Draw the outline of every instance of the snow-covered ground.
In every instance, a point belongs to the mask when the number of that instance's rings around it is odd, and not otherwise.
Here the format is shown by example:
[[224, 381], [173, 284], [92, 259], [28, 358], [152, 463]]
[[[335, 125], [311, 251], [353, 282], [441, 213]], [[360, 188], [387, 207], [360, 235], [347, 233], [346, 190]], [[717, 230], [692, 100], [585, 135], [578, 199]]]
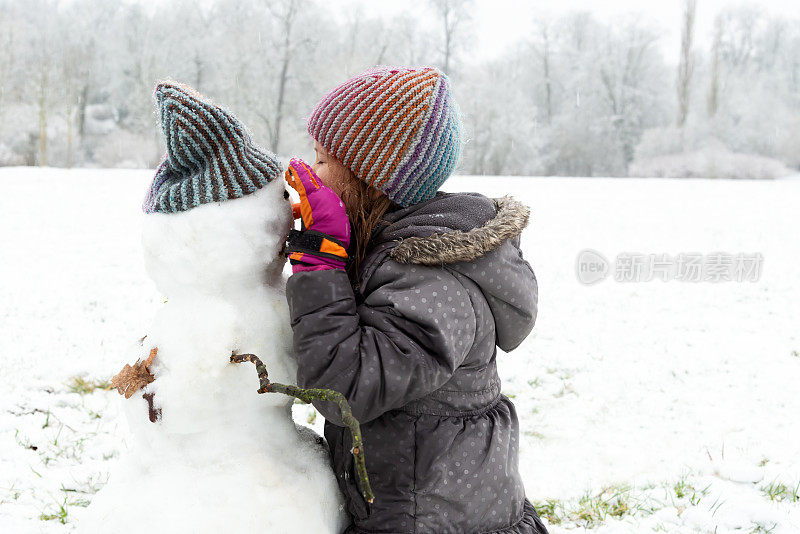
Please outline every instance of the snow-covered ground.
[[[535, 331], [515, 352], [498, 355], [504, 392], [515, 400], [521, 424], [521, 468], [528, 493], [555, 534], [590, 528], [595, 532], [800, 533], [800, 299], [799, 180], [760, 181], [497, 177], [454, 177], [444, 190], [479, 191], [490, 196], [513, 195], [532, 207], [532, 222], [523, 235], [523, 249], [540, 282], [540, 311]], [[143, 356], [139, 344], [161, 298], [144, 272], [141, 249], [141, 201], [153, 174], [148, 170], [80, 170], [0, 168], [0, 422], [0, 532], [70, 532], [96, 490], [103, 485], [124, 442], [126, 428], [119, 411], [120, 395], [101, 386], [125, 364]], [[764, 257], [758, 282], [615, 281], [613, 276], [592, 286], [579, 283], [575, 259], [583, 249], [594, 249], [613, 262], [617, 254], [759, 253]], [[296, 404], [295, 419], [321, 430], [321, 419], [310, 406]]]

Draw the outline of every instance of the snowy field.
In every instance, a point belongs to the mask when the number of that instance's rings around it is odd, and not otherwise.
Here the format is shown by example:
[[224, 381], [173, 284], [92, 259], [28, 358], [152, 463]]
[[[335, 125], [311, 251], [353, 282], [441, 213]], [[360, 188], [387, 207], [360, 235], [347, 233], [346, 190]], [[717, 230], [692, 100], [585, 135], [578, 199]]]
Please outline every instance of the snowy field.
[[[534, 332], [515, 352], [498, 355], [504, 393], [514, 400], [521, 423], [521, 467], [528, 495], [555, 534], [588, 530], [599, 533], [800, 533], [800, 239], [800, 179], [769, 181], [455, 177], [444, 189], [478, 191], [493, 197], [510, 193], [532, 207], [532, 223], [523, 234], [523, 250], [540, 280], [540, 312]], [[0, 168], [0, 276], [0, 533], [71, 531], [95, 492], [104, 485], [124, 443], [126, 428], [120, 417], [120, 395], [102, 388], [123, 365], [143, 356], [139, 343], [161, 299], [144, 272], [140, 245], [141, 201], [153, 174], [150, 170], [79, 170]], [[758, 282], [615, 281], [613, 276], [592, 286], [580, 283], [576, 275], [576, 257], [588, 247], [612, 260], [622, 253], [760, 253], [764, 257]], [[320, 430], [322, 422], [310, 406], [295, 404], [295, 419]]]

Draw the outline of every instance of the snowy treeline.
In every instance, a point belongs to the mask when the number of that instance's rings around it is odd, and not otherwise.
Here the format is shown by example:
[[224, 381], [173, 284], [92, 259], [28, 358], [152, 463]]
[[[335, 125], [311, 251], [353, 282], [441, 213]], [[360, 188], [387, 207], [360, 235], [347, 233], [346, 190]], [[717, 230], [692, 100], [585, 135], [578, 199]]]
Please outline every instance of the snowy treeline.
[[475, 61], [475, 23], [471, 0], [430, 0], [389, 21], [314, 0], [213, 0], [205, 9], [188, 0], [161, 2], [152, 10], [148, 5], [107, 0], [0, 0], [0, 165], [154, 167], [163, 153], [153, 115], [152, 92], [157, 79], [171, 78], [189, 84], [232, 110], [249, 126], [257, 142], [281, 155], [310, 152], [303, 120], [319, 97], [336, 84], [374, 64], [440, 65], [452, 78], [468, 131], [468, 145], [460, 172], [474, 174], [717, 176], [765, 178], [780, 175], [800, 166], [800, 21], [767, 16], [757, 7], [730, 8], [718, 14], [710, 47], [700, 46], [694, 25], [694, 0], [683, 3], [682, 38], [679, 65], [668, 64], [663, 55], [662, 39], [666, 29], [635, 15], [606, 24], [586, 12], [531, 20], [529, 33], [497, 59]]

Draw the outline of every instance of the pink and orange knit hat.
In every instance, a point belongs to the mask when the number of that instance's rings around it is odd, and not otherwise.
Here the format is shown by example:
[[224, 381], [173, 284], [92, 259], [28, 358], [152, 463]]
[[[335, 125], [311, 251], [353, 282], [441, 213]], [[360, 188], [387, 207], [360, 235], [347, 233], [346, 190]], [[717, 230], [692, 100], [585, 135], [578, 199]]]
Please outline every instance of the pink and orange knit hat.
[[384, 193], [395, 202], [404, 207], [432, 198], [459, 162], [462, 151], [463, 126], [459, 109], [451, 93], [449, 78], [436, 67], [400, 67], [376, 66], [344, 82], [325, 95], [317, 104], [307, 122], [307, 132], [330, 153], [354, 172], [356, 176]]

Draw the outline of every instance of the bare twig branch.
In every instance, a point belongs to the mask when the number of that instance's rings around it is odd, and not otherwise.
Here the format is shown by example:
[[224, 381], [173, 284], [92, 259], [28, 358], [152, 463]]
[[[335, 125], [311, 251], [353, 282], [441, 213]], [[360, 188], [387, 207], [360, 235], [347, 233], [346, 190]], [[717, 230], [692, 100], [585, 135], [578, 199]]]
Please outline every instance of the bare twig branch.
[[374, 498], [369, 482], [365, 464], [364, 449], [359, 422], [353, 415], [348, 402], [342, 394], [332, 389], [306, 389], [291, 385], [269, 382], [267, 369], [261, 360], [253, 354], [237, 354], [233, 353], [230, 358], [232, 363], [252, 362], [256, 367], [260, 383], [258, 393], [264, 393], [268, 392], [281, 393], [297, 398], [307, 403], [316, 400], [331, 401], [337, 404], [341, 412], [343, 421], [351, 431], [353, 445], [351, 452], [354, 456], [364, 499], [371, 504]]

